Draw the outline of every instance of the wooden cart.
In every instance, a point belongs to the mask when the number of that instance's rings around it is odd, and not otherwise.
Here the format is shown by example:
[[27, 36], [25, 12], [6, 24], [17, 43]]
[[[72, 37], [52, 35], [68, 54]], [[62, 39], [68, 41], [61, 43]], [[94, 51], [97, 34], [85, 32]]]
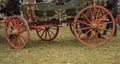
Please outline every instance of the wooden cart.
[[[98, 0], [99, 1], [91, 0], [74, 0], [64, 3], [61, 4], [57, 3], [47, 3], [43, 2], [37, 3], [33, 3], [33, 0], [28, 0], [28, 3], [26, 4], [21, 5], [21, 10], [23, 14], [22, 16], [12, 16], [5, 19], [2, 18], [6, 24], [5, 27], [6, 27], [5, 30], [7, 40], [10, 45], [14, 48], [24, 48], [27, 44], [29, 40], [30, 34], [30, 30], [36, 30], [36, 32], [40, 38], [41, 39], [45, 41], [50, 41], [54, 39], [55, 39], [59, 32], [59, 28], [65, 23], [66, 24], [70, 24], [70, 28], [72, 32], [78, 40], [81, 43], [88, 46], [100, 46], [105, 44], [112, 38], [114, 31], [115, 27], [114, 26], [114, 18], [110, 12], [103, 6], [103, 2]], [[107, 24], [111, 24], [112, 26], [112, 28], [111, 29], [107, 29], [105, 28]], [[105, 35], [101, 34], [105, 31], [107, 31], [107, 34]], [[98, 38], [98, 35], [101, 35], [102, 38]]]

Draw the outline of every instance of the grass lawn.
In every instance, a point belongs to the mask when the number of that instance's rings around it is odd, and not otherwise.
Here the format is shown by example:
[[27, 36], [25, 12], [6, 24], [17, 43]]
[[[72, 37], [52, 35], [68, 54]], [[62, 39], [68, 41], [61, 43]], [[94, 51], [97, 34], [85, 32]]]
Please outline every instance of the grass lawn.
[[[77, 41], [77, 40], [72, 34], [69, 29], [69, 27], [61, 27], [60, 30], [59, 34], [55, 40], [47, 42], [43, 41], [40, 40], [35, 31], [31, 31], [31, 36], [30, 41], [26, 48], [22, 49], [11, 49], [6, 40], [4, 34], [4, 29], [2, 28], [0, 28], [0, 64], [120, 64], [120, 32], [118, 32], [118, 36], [117, 37], [113, 37], [106, 45], [98, 47], [88, 47], [81, 44]], [[120, 29], [119, 27], [118, 30]]]

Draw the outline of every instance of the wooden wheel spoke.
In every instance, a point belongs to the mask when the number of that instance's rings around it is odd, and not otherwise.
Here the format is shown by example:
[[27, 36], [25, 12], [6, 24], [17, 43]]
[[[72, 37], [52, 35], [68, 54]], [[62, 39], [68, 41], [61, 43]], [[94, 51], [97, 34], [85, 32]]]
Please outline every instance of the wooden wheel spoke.
[[17, 26], [18, 20], [17, 22], [15, 18], [13, 21], [13, 23], [15, 28], [17, 28], [18, 24]]
[[19, 49], [21, 46], [21, 42], [19, 38], [17, 38], [18, 45]]
[[88, 33], [92, 31], [91, 29], [89, 30], [85, 33], [84, 34], [84, 35], [88, 35]]
[[17, 45], [17, 41], [14, 41], [13, 45], [16, 46]]
[[8, 30], [13, 31], [13, 29], [9, 27], [6, 27]]
[[105, 24], [112, 24], [114, 22], [105, 22]]
[[82, 24], [84, 24], [88, 26], [91, 26], [89, 23], [78, 20], [76, 21]]
[[9, 22], [10, 27], [14, 29], [15, 29], [15, 28], [12, 23]]
[[48, 34], [51, 40], [51, 38], [52, 38], [49, 31], [48, 30]]
[[47, 32], [49, 31], [46, 31], [45, 34], [45, 39], [47, 39]]
[[28, 39], [28, 35], [26, 34], [19, 34], [19, 36], [24, 38]]
[[42, 34], [40, 36], [42, 37], [46, 31], [44, 30]]
[[108, 32], [112, 33], [112, 30], [103, 28], [99, 28], [102, 30], [104, 30]]
[[19, 30], [23, 27], [24, 23], [20, 24], [20, 25], [18, 29]]
[[16, 18], [17, 23], [18, 22], [23, 21], [19, 18]]
[[92, 18], [94, 16], [93, 13], [92, 9], [90, 7], [89, 12]]
[[82, 13], [82, 14], [87, 20], [88, 21], [90, 22], [90, 20], [87, 16], [86, 14]]
[[107, 40], [107, 37], [104, 35], [98, 30], [98, 32], [101, 36], [103, 38], [106, 40]]
[[90, 30], [92, 29], [88, 30], [85, 34], [86, 35], [93, 30]]
[[25, 40], [20, 36], [17, 37], [20, 39], [23, 44], [26, 44]]
[[92, 33], [88, 39], [88, 40], [89, 45], [91, 41], [94, 36], [94, 34], [93, 36]]
[[54, 28], [50, 27], [50, 29], [57, 30], [57, 28]]
[[97, 19], [98, 21], [102, 21], [107, 22], [109, 20], [107, 18], [103, 18], [101, 19]]
[[19, 31], [19, 33], [24, 33], [25, 32], [29, 30], [25, 28], [21, 28]]
[[23, 32], [22, 27], [20, 27], [19, 26], [18, 31]]
[[45, 29], [39, 29], [36, 31], [40, 32], [44, 30]]
[[[21, 19], [16, 17], [17, 18], [13, 18], [13, 20], [12, 20], [15, 27], [17, 29], [23, 25], [24, 25], [24, 24]], [[22, 23], [22, 24], [21, 25], [21, 23]]]
[[98, 10], [96, 14], [96, 18], [97, 20], [100, 14], [100, 10], [101, 11], [99, 7]]
[[76, 31], [86, 30], [92, 28], [90, 27], [86, 27], [82, 28], [77, 28]]
[[17, 43], [17, 38], [15, 37], [16, 38], [12, 40], [14, 40], [13, 43], [16, 47]]
[[102, 18], [96, 20], [98, 20], [97, 24], [98, 23], [104, 23], [109, 21], [110, 20], [105, 17], [109, 14], [105, 14]]
[[49, 30], [54, 36], [55, 34], [53, 31]]
[[105, 19], [106, 17], [109, 13], [107, 13], [100, 18], [101, 19]]
[[96, 44], [99, 44], [98, 35], [100, 33], [97, 32], [95, 36], [96, 42]]
[[13, 35], [12, 38], [9, 34], [8, 38], [10, 39], [10, 43], [11, 42], [14, 40], [16, 40], [16, 36]]

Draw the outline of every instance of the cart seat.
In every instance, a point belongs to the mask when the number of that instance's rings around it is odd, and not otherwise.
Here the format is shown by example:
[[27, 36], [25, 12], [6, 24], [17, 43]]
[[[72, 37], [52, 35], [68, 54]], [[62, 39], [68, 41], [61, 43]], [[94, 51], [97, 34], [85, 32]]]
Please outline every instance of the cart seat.
[[40, 17], [43, 16], [44, 16], [44, 15], [43, 11], [35, 10], [34, 13], [35, 15]]
[[[48, 17], [59, 16], [57, 15], [59, 12], [59, 10], [62, 10], [66, 11], [62, 14], [67, 14], [67, 16], [75, 16], [77, 13], [77, 9], [80, 8], [81, 4], [82, 4], [81, 0], [74, 0], [70, 1], [66, 3], [63, 4], [65, 5], [57, 5], [54, 3], [41, 2], [37, 3], [33, 3], [32, 6], [33, 11], [33, 15], [34, 15], [34, 13], [36, 18], [40, 18], [44, 17], [44, 18]], [[30, 4], [23, 4], [25, 5], [21, 5], [21, 10], [25, 17], [26, 16], [27, 16], [26, 12], [27, 8], [29, 5]]]
[[81, 2], [79, 1], [71, 1], [65, 4], [60, 6], [61, 5], [57, 5], [54, 3], [47, 3], [43, 2], [34, 4], [33, 5], [34, 10], [38, 10], [49, 11], [47, 10], [52, 11], [50, 10], [55, 11], [57, 10], [60, 9], [66, 10], [76, 8], [80, 6], [81, 4]]
[[62, 9], [66, 10], [71, 9], [75, 8], [73, 9], [75, 9], [81, 5], [81, 2], [79, 1], [71, 1], [67, 3], [63, 5], [62, 4]]
[[55, 15], [55, 11], [44, 11], [36, 10], [35, 9], [34, 14], [39, 17], [46, 16], [47, 17], [51, 17]]

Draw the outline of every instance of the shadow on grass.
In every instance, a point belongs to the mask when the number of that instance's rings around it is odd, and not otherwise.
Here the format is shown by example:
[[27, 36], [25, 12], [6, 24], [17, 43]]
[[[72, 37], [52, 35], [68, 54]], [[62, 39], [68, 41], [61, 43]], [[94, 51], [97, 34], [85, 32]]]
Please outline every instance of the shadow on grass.
[[5, 37], [1, 36], [0, 37], [0, 44], [7, 42]]
[[5, 37], [4, 37], [0, 35], [0, 48], [2, 49], [10, 47]]
[[[61, 39], [57, 38], [55, 40], [51, 41], [46, 41], [38, 40], [40, 39], [34, 40], [30, 39], [28, 45], [24, 48], [29, 48], [34, 47], [32, 48], [41, 47], [55, 47], [53, 46], [60, 47], [72, 47], [70, 46], [75, 47], [81, 47], [82, 45], [82, 47], [84, 46], [75, 39], [76, 38], [70, 39], [72, 38], [68, 39], [62, 38]], [[10, 47], [11, 49], [11, 47], [8, 43], [5, 37], [6, 36], [0, 35], [0, 47], [6, 47], [6, 48]]]
[[38, 47], [61, 47], [59, 48], [64, 47], [81, 47], [85, 46], [80, 43], [75, 39], [71, 39], [67, 40], [63, 39], [56, 39], [52, 41], [46, 41], [38, 40], [34, 41], [36, 40], [30, 40], [27, 47], [25, 48]]
[[[79, 47], [87, 47], [88, 49], [88, 46], [85, 46], [80, 43], [77, 39], [73, 38], [66, 39], [64, 38], [56, 38], [55, 40], [51, 41], [43, 41], [38, 39], [36, 40], [30, 39], [28, 45], [24, 48], [26, 49], [27, 48], [31, 48], [44, 47], [44, 48], [47, 47], [56, 47], [60, 48], [65, 47], [65, 48], [76, 47], [76, 48]], [[8, 43], [5, 37], [0, 35], [0, 45], [1, 49], [2, 47], [6, 48], [10, 47], [11, 49], [11, 47]], [[114, 37], [112, 41], [107, 44], [104, 45], [108, 46], [106, 45], [113, 46], [114, 45], [115, 47], [118, 43], [119, 44], [117, 40], [113, 40], [117, 38]], [[115, 43], [110, 43], [112, 42], [117, 42]]]
[[[28, 44], [26, 48], [36, 47], [34, 48], [39, 47], [56, 47], [60, 48], [64, 47], [68, 48], [66, 47], [70, 48], [71, 47], [76, 47], [76, 48], [80, 47], [89, 48], [88, 46], [86, 46], [81, 43], [76, 39], [73, 37], [72, 37], [68, 39], [62, 38], [56, 38], [55, 40], [51, 41], [44, 41], [37, 39], [39, 40], [33, 40], [31, 39]], [[104, 45], [102, 46], [90, 47], [91, 48], [98, 48], [96, 47], [100, 48], [98, 47], [104, 47], [115, 46], [119, 45], [119, 39], [116, 40], [116, 37], [114, 37]], [[114, 43], [113, 44], [113, 42], [114, 42]]]

